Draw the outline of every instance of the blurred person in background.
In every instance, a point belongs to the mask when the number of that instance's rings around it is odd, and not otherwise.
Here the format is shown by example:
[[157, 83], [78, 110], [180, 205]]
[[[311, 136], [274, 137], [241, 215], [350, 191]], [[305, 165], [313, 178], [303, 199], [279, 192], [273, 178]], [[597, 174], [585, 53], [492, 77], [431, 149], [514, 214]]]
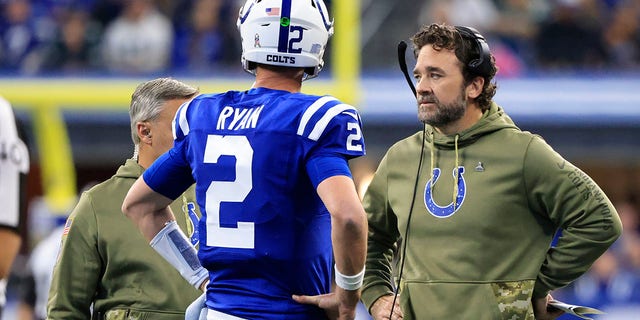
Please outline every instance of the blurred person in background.
[[60, 25], [54, 40], [46, 45], [43, 49], [40, 65], [40, 71], [46, 73], [58, 72], [65, 74], [79, 74], [96, 72], [102, 67], [100, 59], [99, 44], [101, 37], [101, 31], [99, 26], [95, 21], [91, 20], [89, 13], [83, 9], [70, 8], [61, 13]]
[[222, 0], [193, 0], [186, 21], [177, 20], [175, 43], [173, 53], [173, 68], [177, 71], [184, 71], [193, 74], [210, 74], [213, 70], [231, 69], [227, 66], [237, 64], [237, 58], [240, 53], [238, 49], [240, 45], [237, 33], [229, 18], [234, 16], [237, 10], [232, 1]]
[[612, 67], [617, 70], [635, 71], [640, 70], [640, 1], [620, 1], [612, 10], [611, 18], [605, 26], [604, 37]]
[[[487, 35], [488, 39], [492, 42], [492, 50], [496, 58], [496, 63], [500, 71], [499, 76], [514, 75], [522, 75], [535, 64], [535, 48], [532, 43], [538, 32], [538, 26], [548, 13], [549, 9], [548, 1], [544, 0], [497, 0], [499, 15], [492, 25], [491, 29]], [[505, 59], [510, 59], [515, 62], [510, 65], [506, 63]], [[461, 25], [473, 25], [464, 23]], [[502, 50], [502, 53], [495, 51]]]
[[[374, 319], [449, 319], [555, 319], [563, 312], [550, 307], [551, 292], [578, 279], [591, 265], [621, 234], [621, 223], [614, 207], [602, 190], [588, 175], [565, 159], [540, 137], [517, 127], [502, 107], [492, 100], [498, 88], [493, 81], [497, 71], [494, 58], [484, 37], [471, 27], [431, 24], [422, 27], [412, 38], [416, 62], [414, 72], [418, 118], [424, 125], [423, 130], [394, 144], [383, 158], [362, 200], [369, 219], [368, 249], [362, 298]], [[555, 247], [550, 248], [554, 235], [560, 228], [563, 232]]]
[[534, 39], [537, 67], [549, 70], [558, 70], [565, 71], [570, 70], [585, 71], [601, 69], [607, 65], [608, 61], [607, 51], [604, 43], [602, 21], [599, 10], [594, 9], [595, 4], [590, 1], [574, 0], [553, 0], [551, 10], [548, 18], [541, 22], [538, 33]]
[[475, 28], [484, 33], [491, 31], [493, 25], [500, 15], [496, 3], [492, 0], [432, 0], [424, 3], [420, 11], [420, 15], [418, 19], [418, 24], [423, 25], [429, 23], [444, 23], [452, 25], [473, 25]]
[[441, 0], [425, 1], [418, 20], [420, 25], [433, 22], [455, 25], [472, 25], [486, 36], [492, 43], [492, 51], [501, 77], [512, 77], [522, 75], [527, 67], [526, 63], [533, 59], [531, 41], [537, 31], [536, 19], [544, 7], [544, 2], [540, 0], [529, 1], [525, 0], [506, 0], [500, 1], [484, 0], [480, 1], [464, 0], [445, 1]]
[[[152, 249], [136, 228], [121, 212], [122, 201], [133, 183], [157, 158], [173, 145], [171, 122], [179, 106], [199, 94], [197, 89], [171, 78], [159, 78], [140, 84], [133, 93], [129, 110], [131, 136], [134, 143], [134, 155], [121, 166], [113, 177], [84, 192], [67, 220], [63, 230], [61, 248], [53, 273], [47, 308], [47, 319], [68, 320], [89, 318], [111, 320], [138, 319], [183, 320], [186, 307], [200, 295], [199, 289], [206, 278], [206, 272], [192, 284], [185, 281], [176, 270]], [[199, 216], [193, 188], [189, 188], [170, 204], [176, 214], [177, 225], [197, 246], [197, 231], [194, 226]]]
[[25, 209], [26, 193], [26, 175], [29, 171], [30, 163], [29, 151], [24, 140], [24, 134], [15, 118], [12, 107], [7, 101], [0, 97], [0, 205], [0, 242], [1, 246], [0, 255], [0, 318], [6, 301], [6, 294], [7, 280], [13, 263], [20, 248], [22, 240], [18, 232], [18, 228], [22, 222], [20, 218], [21, 211]]
[[112, 73], [122, 75], [149, 74], [165, 71], [170, 67], [171, 52], [173, 45], [173, 27], [170, 19], [158, 11], [153, 0], [124, 0], [124, 6], [118, 17], [106, 26], [103, 37], [102, 58], [106, 69]]
[[122, 11], [125, 4], [125, 0], [85, 0], [91, 2], [90, 9], [92, 19], [98, 23], [102, 30], [119, 16]]
[[[624, 227], [623, 233], [619, 241], [619, 245], [614, 248], [625, 257], [624, 262], [626, 265], [636, 271], [640, 276], [640, 212], [636, 201], [627, 201], [619, 205], [620, 216]], [[640, 299], [636, 302], [640, 303]]]
[[638, 270], [630, 269], [623, 264], [624, 258], [620, 257], [616, 251], [607, 251], [595, 262], [587, 273], [570, 285], [561, 289], [554, 293], [554, 298], [574, 304], [592, 307], [600, 309], [606, 313], [606, 319], [632, 319], [620, 317], [621, 314], [628, 314], [629, 310], [633, 310], [636, 316], [640, 310], [640, 275], [637, 274]]
[[30, 0], [5, 0], [0, 2], [2, 17], [0, 20], [0, 70], [8, 73], [23, 74], [32, 74], [37, 71], [39, 49], [46, 37], [45, 33], [51, 30], [45, 30], [33, 14], [32, 8], [32, 4]]

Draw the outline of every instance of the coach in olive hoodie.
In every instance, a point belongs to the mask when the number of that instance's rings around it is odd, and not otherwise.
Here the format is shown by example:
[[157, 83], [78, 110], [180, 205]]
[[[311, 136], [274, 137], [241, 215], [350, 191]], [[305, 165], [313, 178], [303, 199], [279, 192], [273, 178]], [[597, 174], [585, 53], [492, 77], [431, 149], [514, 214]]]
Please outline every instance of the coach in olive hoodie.
[[[198, 93], [197, 89], [170, 78], [161, 78], [146, 82], [138, 86], [133, 95], [130, 109], [132, 136], [135, 146], [134, 156], [123, 164], [114, 176], [83, 193], [68, 219], [63, 233], [61, 248], [54, 271], [47, 309], [47, 319], [100, 319], [113, 320], [138, 319], [183, 320], [186, 307], [202, 293], [181, 277], [180, 273], [152, 248], [135, 226], [121, 211], [122, 202], [131, 186], [146, 168], [173, 144], [171, 122], [178, 107]], [[186, 234], [193, 236], [197, 219], [195, 194], [192, 187], [171, 205], [179, 225]], [[196, 244], [197, 237], [192, 237], [192, 243]]]
[[[401, 269], [400, 294], [391, 319], [466, 319], [555, 319], [561, 312], [546, 310], [550, 291], [568, 284], [584, 273], [591, 265], [617, 238], [621, 231], [621, 223], [613, 206], [601, 189], [582, 171], [561, 157], [541, 137], [520, 130], [497, 104], [491, 101], [497, 87], [490, 82], [496, 73], [495, 63], [482, 36], [473, 29], [431, 24], [422, 28], [413, 38], [417, 59], [414, 74], [416, 81], [419, 119], [425, 123], [425, 130], [394, 144], [382, 160], [363, 200], [369, 219], [368, 252], [362, 298], [375, 319], [389, 319], [394, 299], [393, 289]], [[549, 249], [557, 229], [563, 233], [554, 249]]]

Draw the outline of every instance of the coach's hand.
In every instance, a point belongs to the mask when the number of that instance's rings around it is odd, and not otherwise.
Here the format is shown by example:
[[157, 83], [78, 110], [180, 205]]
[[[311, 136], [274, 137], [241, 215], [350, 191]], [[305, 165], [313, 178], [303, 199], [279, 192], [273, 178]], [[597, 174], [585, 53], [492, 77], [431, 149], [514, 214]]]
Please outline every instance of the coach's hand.
[[385, 320], [390, 319], [392, 320], [403, 319], [403, 313], [399, 304], [398, 298], [395, 302], [395, 306], [393, 309], [393, 315], [391, 315], [391, 311], [394, 300], [394, 295], [386, 295], [377, 299], [373, 304], [370, 309], [370, 313], [374, 320]]
[[564, 311], [558, 309], [547, 304], [554, 299], [550, 294], [545, 297], [532, 299], [533, 308], [534, 314], [536, 320], [551, 320], [555, 319], [564, 314]]

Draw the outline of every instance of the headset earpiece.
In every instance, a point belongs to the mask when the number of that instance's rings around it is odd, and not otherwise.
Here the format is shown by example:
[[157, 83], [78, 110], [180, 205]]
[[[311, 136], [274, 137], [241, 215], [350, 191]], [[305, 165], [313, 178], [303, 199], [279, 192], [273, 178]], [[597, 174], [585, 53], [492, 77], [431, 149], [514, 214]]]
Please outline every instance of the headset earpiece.
[[472, 40], [475, 46], [475, 51], [478, 55], [478, 57], [470, 60], [467, 65], [470, 71], [475, 74], [482, 76], [490, 75], [491, 69], [491, 54], [489, 46], [484, 37], [474, 28], [463, 26], [455, 26], [455, 28], [460, 34], [464, 38]]

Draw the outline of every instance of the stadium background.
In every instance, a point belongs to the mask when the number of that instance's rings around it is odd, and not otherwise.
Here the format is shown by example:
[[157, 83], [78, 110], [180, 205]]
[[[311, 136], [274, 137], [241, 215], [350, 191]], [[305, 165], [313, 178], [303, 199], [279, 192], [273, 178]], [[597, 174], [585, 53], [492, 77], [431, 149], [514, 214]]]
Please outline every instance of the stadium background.
[[[32, 248], [51, 228], [56, 215], [66, 215], [75, 201], [78, 190], [88, 183], [107, 179], [132, 152], [127, 110], [131, 93], [138, 83], [159, 76], [171, 76], [200, 88], [202, 92], [216, 92], [250, 87], [253, 78], [241, 72], [238, 58], [234, 61], [214, 64], [206, 73], [168, 65], [163, 70], [125, 74], [97, 67], [71, 72], [6, 67], [0, 63], [0, 94], [14, 105], [18, 118], [25, 124], [32, 156], [28, 198], [30, 202], [23, 231], [26, 240], [14, 270], [20, 270]], [[592, 60], [546, 63], [531, 52], [549, 50], [516, 45], [506, 55], [505, 48], [519, 36], [531, 43], [540, 44], [533, 36], [510, 35], [504, 26], [491, 25], [477, 17], [456, 17], [450, 16], [448, 20], [478, 27], [488, 38], [501, 69], [497, 78], [498, 90], [495, 100], [502, 105], [522, 129], [540, 134], [559, 152], [594, 178], [616, 204], [631, 204], [633, 209], [629, 237], [638, 237], [638, 201], [640, 195], [640, 29], [636, 23], [631, 43], [636, 51], [630, 65], [608, 57], [596, 62]], [[392, 143], [422, 128], [415, 115], [415, 102], [397, 66], [396, 47], [398, 41], [407, 39], [421, 23], [433, 18], [442, 1], [426, 1], [419, 5], [411, 1], [328, 1], [336, 23], [336, 29], [325, 57], [327, 66], [319, 78], [304, 84], [303, 90], [310, 93], [328, 93], [356, 106], [361, 111], [368, 156], [351, 162], [360, 190], [364, 189], [381, 156]], [[623, 319], [627, 311], [638, 312], [640, 305], [640, 257], [632, 255], [619, 258], [616, 269], [632, 275], [630, 292], [624, 302], [604, 297], [617, 290], [606, 282], [615, 277], [611, 274], [598, 282], [598, 300], [586, 301], [592, 305], [615, 310], [608, 319]], [[531, 11], [546, 11], [546, 16], [535, 21], [540, 32], [557, 10], [584, 13], [595, 5], [604, 10], [601, 29], [606, 30], [606, 24], [620, 7], [630, 4], [636, 15], [636, 20], [640, 19], [640, 1], [541, 0], [528, 2], [539, 5]], [[55, 12], [50, 8], [79, 3], [85, 11], [99, 3], [114, 3], [119, 6], [118, 1], [52, 1], [32, 1], [32, 7], [45, 12]], [[522, 1], [447, 1], [452, 5], [468, 5], [481, 15], [484, 2], [492, 2], [501, 18], [507, 15], [509, 6]], [[582, 296], [573, 287], [567, 296], [576, 299]], [[3, 15], [9, 3], [27, 0], [2, 0]], [[171, 1], [155, 1], [159, 9]], [[21, 276], [15, 275], [12, 283], [17, 287]], [[225, 5], [233, 7], [239, 1], [226, 1]], [[173, 10], [180, 10], [183, 1], [178, 1]], [[227, 18], [226, 23], [236, 23]]]

